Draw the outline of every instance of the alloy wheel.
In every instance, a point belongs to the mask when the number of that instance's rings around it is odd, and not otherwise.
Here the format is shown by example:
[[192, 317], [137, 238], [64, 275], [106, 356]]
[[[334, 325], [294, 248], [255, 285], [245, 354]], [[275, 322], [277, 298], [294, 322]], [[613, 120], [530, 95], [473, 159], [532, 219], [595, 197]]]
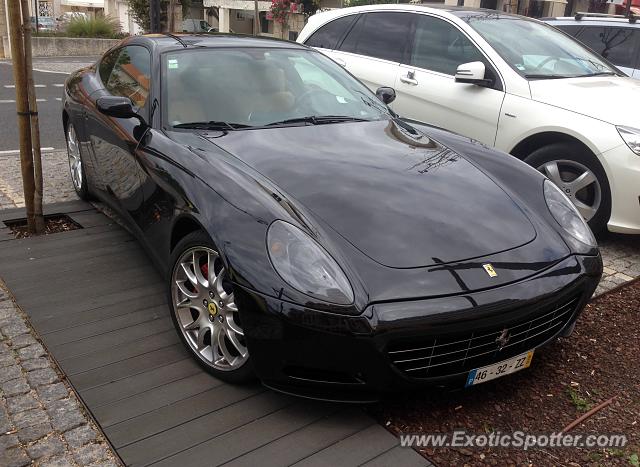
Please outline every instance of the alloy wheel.
[[83, 177], [82, 172], [82, 162], [76, 133], [73, 125], [69, 124], [67, 131], [67, 144], [69, 163], [71, 177], [74, 187], [79, 192], [82, 188]]
[[537, 168], [544, 174], [555, 184], [562, 190], [573, 203], [586, 221], [590, 221], [596, 214], [602, 202], [602, 190], [601, 185], [595, 173], [584, 165], [576, 161], [570, 160], [554, 160], [545, 163]]
[[219, 255], [215, 250], [205, 247], [195, 247], [187, 250], [181, 255], [175, 265], [172, 275], [171, 294], [178, 326], [190, 348], [204, 363], [218, 370], [229, 371], [239, 369], [247, 360], [249, 356], [233, 292], [227, 278], [227, 273]]

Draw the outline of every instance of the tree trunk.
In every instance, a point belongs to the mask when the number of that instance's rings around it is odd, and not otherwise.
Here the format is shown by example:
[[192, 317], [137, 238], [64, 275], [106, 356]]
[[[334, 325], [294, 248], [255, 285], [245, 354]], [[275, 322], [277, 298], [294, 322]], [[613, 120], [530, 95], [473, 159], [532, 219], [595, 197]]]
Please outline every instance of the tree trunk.
[[35, 226], [33, 202], [35, 187], [33, 165], [33, 157], [31, 143], [30, 118], [28, 92], [25, 74], [25, 61], [22, 28], [21, 8], [19, 0], [8, 0], [7, 5], [11, 42], [12, 60], [16, 94], [16, 102], [20, 147], [20, 160], [28, 228], [29, 232], [35, 233]]
[[35, 87], [33, 77], [32, 59], [31, 38], [31, 21], [28, 13], [29, 9], [28, 0], [21, 0], [21, 6], [23, 14], [24, 46], [25, 78], [26, 76], [30, 113], [30, 126], [33, 155], [34, 181], [34, 191], [33, 200], [34, 220], [35, 234], [41, 234], [44, 232], [43, 197], [43, 180], [39, 125], [39, 120], [37, 106]]
[[254, 36], [259, 36], [261, 31], [260, 30], [260, 24], [259, 13], [258, 0], [254, 0]]
[[175, 32], [175, 11], [176, 1], [174, 0], [169, 0], [167, 19], [168, 32], [173, 33], [171, 32]]

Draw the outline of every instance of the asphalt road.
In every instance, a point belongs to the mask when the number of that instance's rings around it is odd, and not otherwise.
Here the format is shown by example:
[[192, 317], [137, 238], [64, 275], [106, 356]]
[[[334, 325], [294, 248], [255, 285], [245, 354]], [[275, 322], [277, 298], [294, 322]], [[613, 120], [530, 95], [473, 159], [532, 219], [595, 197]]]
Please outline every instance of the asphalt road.
[[[63, 86], [68, 74], [64, 72], [54, 72], [34, 71], [34, 78], [40, 125], [41, 148], [65, 149], [65, 142], [61, 120]], [[0, 62], [0, 154], [19, 149], [15, 99], [16, 99], [12, 64], [8, 62]], [[65, 68], [69, 69], [79, 68], [77, 57], [55, 58], [55, 62], [44, 59], [35, 59], [34, 68]]]

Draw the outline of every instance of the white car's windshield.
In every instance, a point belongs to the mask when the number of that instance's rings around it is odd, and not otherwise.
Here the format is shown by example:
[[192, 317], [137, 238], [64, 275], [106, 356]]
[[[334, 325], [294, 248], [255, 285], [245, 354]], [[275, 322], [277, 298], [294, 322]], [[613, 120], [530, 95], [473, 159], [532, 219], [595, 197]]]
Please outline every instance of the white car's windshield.
[[167, 123], [173, 127], [192, 128], [222, 126], [235, 129], [279, 124], [330, 123], [355, 120], [374, 120], [389, 117], [388, 110], [366, 87], [353, 78], [338, 65], [318, 52], [300, 49], [234, 48], [205, 50], [189, 49], [164, 55], [164, 86]]
[[495, 14], [488, 14], [484, 16], [470, 16], [462, 18], [485, 39], [508, 64], [520, 74], [528, 79], [548, 79], [619, 74], [612, 68], [599, 57], [565, 34], [546, 24], [520, 17]]

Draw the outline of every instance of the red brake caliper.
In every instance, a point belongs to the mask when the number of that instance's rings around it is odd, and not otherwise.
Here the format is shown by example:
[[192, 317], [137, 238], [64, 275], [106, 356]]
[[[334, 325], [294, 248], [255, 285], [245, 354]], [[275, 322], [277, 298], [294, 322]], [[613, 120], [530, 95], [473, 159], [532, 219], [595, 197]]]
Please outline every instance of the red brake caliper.
[[203, 275], [207, 280], [208, 278], [208, 264], [206, 263], [204, 263], [200, 268]]

